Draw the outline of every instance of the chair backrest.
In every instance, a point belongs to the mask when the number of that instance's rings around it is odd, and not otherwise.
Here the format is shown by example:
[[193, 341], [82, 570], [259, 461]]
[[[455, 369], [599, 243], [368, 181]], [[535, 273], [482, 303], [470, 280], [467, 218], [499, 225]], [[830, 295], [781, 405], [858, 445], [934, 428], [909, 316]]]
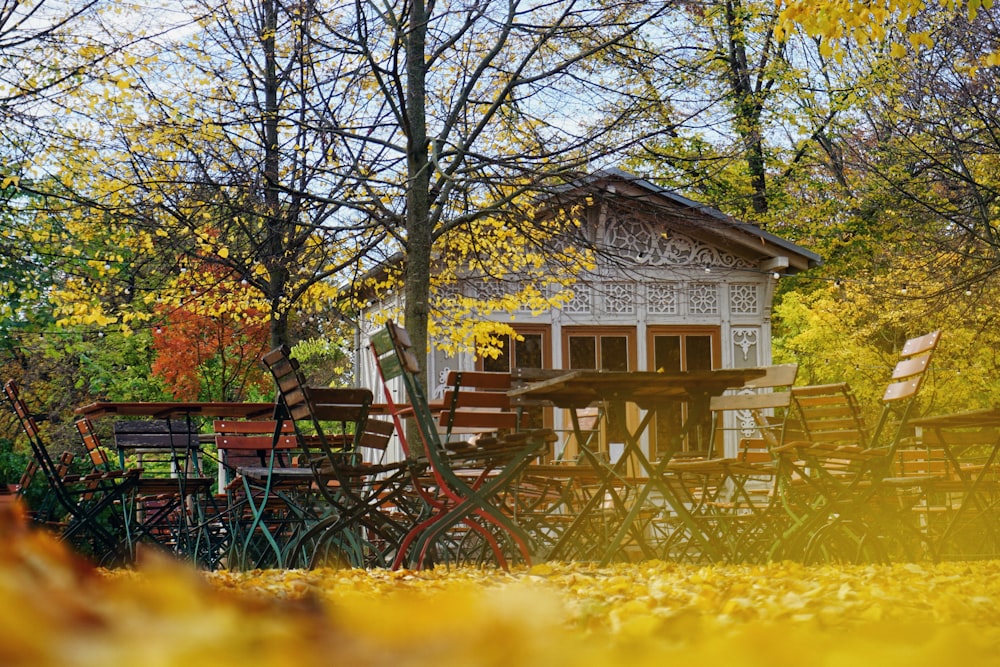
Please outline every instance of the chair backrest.
[[289, 421], [282, 422], [279, 432], [277, 420], [226, 420], [213, 421], [213, 431], [216, 443], [221, 449], [229, 451], [254, 451], [277, 449], [293, 449], [297, 446], [293, 424]]
[[827, 444], [868, 446], [868, 432], [859, 403], [847, 383], [832, 383], [834, 384], [793, 387], [790, 392], [794, 406], [797, 436], [812, 443]]
[[910, 477], [919, 476], [932, 476], [940, 478], [947, 478], [952, 476], [952, 466], [946, 455], [942, 444], [929, 442], [918, 438], [908, 438], [901, 442], [895, 453], [890, 473], [894, 476]]
[[4, 392], [29, 442], [36, 466], [30, 469], [32, 478], [39, 470], [47, 482], [52, 498], [63, 510], [75, 515], [79, 514], [78, 505], [79, 493], [68, 488], [66, 479], [72, 459], [72, 453], [64, 452], [56, 461], [52, 458], [42, 440], [35, 420], [21, 396], [15, 381], [7, 381], [4, 386]]
[[908, 340], [904, 343], [890, 380], [882, 396], [882, 410], [871, 437], [871, 446], [887, 448], [891, 455], [895, 450], [903, 436], [906, 435], [907, 423], [916, 403], [916, 399], [933, 356], [941, 337], [941, 331], [937, 330]]
[[289, 421], [282, 422], [279, 430], [277, 420], [237, 420], [222, 419], [213, 421], [213, 429], [219, 464], [219, 488], [225, 488], [234, 478], [235, 471], [242, 466], [268, 466], [271, 453], [276, 451], [287, 452], [298, 448], [293, 424]]
[[290, 356], [290, 349], [285, 345], [270, 351], [262, 357], [262, 363], [272, 375], [275, 381], [279, 398], [279, 403], [283, 405], [289, 419], [294, 420], [312, 419], [312, 415], [305, 389], [306, 383], [299, 370], [298, 362]]
[[[424, 446], [424, 451], [441, 451], [442, 445], [437, 428], [437, 422], [430, 408], [420, 376], [421, 368], [416, 356], [412, 350], [412, 343], [406, 330], [389, 320], [384, 328], [371, 336], [370, 343], [379, 375], [382, 381], [383, 393], [402, 446], [406, 455], [411, 456], [416, 453], [408, 440], [403, 419], [412, 416]], [[405, 405], [394, 398], [389, 382], [398, 378], [402, 382], [408, 401]]]
[[901, 351], [899, 359], [894, 368], [890, 383], [886, 388], [882, 399], [884, 403], [891, 403], [911, 399], [917, 394], [941, 335], [940, 330], [907, 340]]
[[513, 431], [518, 428], [518, 413], [512, 406], [507, 393], [512, 385], [511, 373], [471, 371], [452, 371], [448, 374], [443, 399], [443, 407], [437, 423], [445, 429], [444, 442], [450, 441], [453, 435], [467, 433], [480, 434]]
[[737, 454], [746, 458], [744, 454], [748, 449], [765, 450], [779, 444], [791, 401], [790, 389], [795, 381], [798, 368], [797, 364], [783, 364], [766, 367], [764, 375], [750, 380], [743, 387], [710, 399], [713, 432], [710, 442], [715, 452], [719, 452], [728, 433], [736, 437]]
[[[301, 447], [306, 450], [318, 447], [331, 463], [335, 463], [334, 457], [345, 452], [356, 452], [365, 436], [369, 410], [374, 399], [371, 390], [364, 388], [337, 388], [308, 386], [300, 371], [298, 362], [290, 356], [290, 349], [283, 345], [267, 353], [262, 359], [262, 363], [271, 373], [276, 383], [278, 394], [278, 403], [284, 411], [284, 416], [292, 422]], [[308, 428], [303, 430], [303, 423], [308, 424]]]
[[28, 439], [35, 460], [42, 472], [52, 485], [54, 479], [58, 479], [57, 465], [50, 456], [47, 449], [42, 442], [36, 422], [20, 395], [18, 387], [14, 381], [7, 381], [4, 386], [5, 394], [22, 428]]
[[23, 496], [30, 488], [39, 471], [39, 467], [36, 460], [33, 458], [29, 460], [16, 485], [16, 493]]
[[379, 452], [379, 454], [373, 458], [376, 462], [384, 458], [386, 452], [390, 441], [395, 431], [395, 427], [392, 422], [381, 419], [369, 418], [364, 423], [357, 442], [359, 447]]
[[85, 416], [75, 421], [75, 425], [80, 435], [94, 470], [98, 472], [111, 472], [114, 468], [103, 447], [90, 419]]
[[133, 419], [116, 421], [113, 425], [113, 435], [116, 448], [123, 453], [136, 454], [138, 466], [142, 468], [144, 477], [162, 477], [183, 474], [188, 476], [200, 475], [200, 435], [195, 425], [185, 419]]

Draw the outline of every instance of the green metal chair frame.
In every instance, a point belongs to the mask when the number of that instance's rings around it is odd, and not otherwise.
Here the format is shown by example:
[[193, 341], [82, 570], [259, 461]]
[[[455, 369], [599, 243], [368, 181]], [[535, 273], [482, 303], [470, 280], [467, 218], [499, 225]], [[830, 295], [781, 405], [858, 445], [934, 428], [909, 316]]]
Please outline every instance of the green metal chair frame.
[[53, 460], [41, 438], [35, 419], [28, 409], [14, 380], [4, 384], [4, 392], [29, 442], [34, 459], [48, 486], [48, 499], [53, 500], [54, 510], [49, 518], [44, 519], [44, 525], [57, 528], [60, 539], [102, 564], [117, 565], [129, 562], [134, 558], [131, 548], [129, 517], [128, 510], [138, 477], [138, 471], [101, 471], [83, 475], [69, 472], [66, 465]]
[[290, 546], [290, 553], [308, 567], [335, 559], [355, 567], [388, 567], [395, 560], [401, 541], [409, 529], [411, 520], [423, 510], [412, 508], [410, 497], [412, 461], [378, 462], [365, 460], [364, 451], [383, 451], [392, 431], [391, 424], [369, 417], [373, 394], [370, 389], [313, 387], [307, 384], [288, 348], [283, 346], [264, 355], [262, 362], [274, 377], [278, 391], [278, 414], [293, 423], [304, 461], [299, 462], [313, 471], [317, 490], [326, 505], [326, 509], [307, 522]]
[[[466, 559], [471, 552], [463, 551], [463, 545], [476, 540], [482, 547], [476, 555], [490, 554], [500, 568], [507, 568], [509, 558], [516, 555], [527, 563], [531, 562], [530, 539], [524, 531], [499, 505], [498, 498], [504, 494], [551, 437], [546, 432], [516, 433], [502, 439], [501, 447], [479, 451], [449, 452], [438, 431], [438, 422], [429, 405], [420, 375], [420, 368], [406, 330], [389, 320], [384, 329], [371, 337], [371, 347], [382, 382], [386, 400], [397, 427], [397, 433], [409, 457], [415, 455], [407, 441], [403, 418], [410, 417], [415, 422], [433, 481], [423, 486], [421, 493], [433, 509], [431, 516], [417, 523], [404, 540], [394, 566], [424, 567], [441, 558]], [[397, 404], [387, 383], [397, 378], [401, 379], [409, 402], [408, 406]], [[483, 472], [473, 482], [457, 472], [459, 466], [479, 465]], [[466, 534], [450, 545], [454, 534]]]

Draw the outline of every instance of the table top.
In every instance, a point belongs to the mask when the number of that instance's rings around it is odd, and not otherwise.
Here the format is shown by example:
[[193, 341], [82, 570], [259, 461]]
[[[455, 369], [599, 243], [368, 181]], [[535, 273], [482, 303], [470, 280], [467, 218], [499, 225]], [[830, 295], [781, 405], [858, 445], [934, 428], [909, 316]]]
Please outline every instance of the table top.
[[765, 370], [760, 368], [722, 369], [673, 373], [632, 371], [577, 370], [511, 390], [509, 394], [515, 403], [520, 399], [549, 401], [559, 408], [582, 408], [597, 402], [609, 400], [623, 400], [633, 402], [643, 408], [669, 402], [685, 401], [697, 396], [718, 395], [727, 389], [744, 385], [747, 381], [765, 374]]
[[1000, 426], [1000, 407], [989, 408], [939, 415], [933, 415], [909, 420], [909, 425], [926, 428], [960, 428], [991, 427]]
[[273, 417], [275, 403], [219, 402], [177, 401], [171, 402], [130, 402], [98, 401], [75, 409], [74, 413], [91, 418], [107, 416], [142, 416], [162, 418], [182, 416], [195, 416], [239, 418]]

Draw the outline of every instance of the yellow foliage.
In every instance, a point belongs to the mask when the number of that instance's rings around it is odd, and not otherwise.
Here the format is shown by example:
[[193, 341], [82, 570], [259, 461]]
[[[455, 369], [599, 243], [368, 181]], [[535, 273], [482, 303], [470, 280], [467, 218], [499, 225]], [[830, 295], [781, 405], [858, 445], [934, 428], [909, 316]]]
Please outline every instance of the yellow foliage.
[[898, 43], [892, 43], [890, 47], [890, 57], [897, 59], [905, 57], [907, 53], [906, 47]]
[[314, 570], [201, 573], [152, 558], [136, 571], [98, 571], [70, 556], [61, 545], [40, 533], [28, 533], [0, 515], [0, 627], [4, 628], [0, 662], [7, 667], [243, 666], [250, 665], [318, 667], [334, 663], [362, 667], [370, 665], [493, 667], [659, 667], [666, 664], [795, 667], [805, 664], [891, 667], [1000, 664], [1000, 607], [1000, 562], [808, 567], [791, 563], [750, 566], [685, 566], [659, 561], [598, 567], [586, 564], [544, 563], [510, 572], [469, 568], [416, 571]]
[[[907, 22], [926, 6], [924, 0], [882, 0], [878, 2], [859, 2], [852, 0], [776, 0], [781, 13], [775, 35], [781, 40], [794, 30], [800, 29], [810, 36], [821, 39], [821, 53], [840, 59], [844, 53], [843, 39], [851, 39], [860, 44], [883, 41], [888, 33], [887, 28], [894, 27], [908, 34]], [[908, 38], [914, 49], [932, 46], [933, 41], [927, 32], [909, 33]], [[975, 19], [980, 7], [991, 7], [991, 0], [968, 0], [964, 8], [970, 19]], [[962, 5], [954, 0], [941, 0], [941, 5], [950, 9], [957, 9]], [[890, 46], [892, 57], [897, 58], [903, 56], [897, 43]]]
[[[432, 314], [429, 331], [438, 349], [450, 354], [472, 350], [480, 357], [495, 357], [500, 353], [499, 336], [515, 335], [510, 326], [489, 321], [492, 314], [505, 313], [512, 317], [520, 310], [536, 314], [562, 306], [572, 298], [572, 287], [579, 274], [594, 269], [595, 263], [591, 253], [568, 242], [565, 233], [579, 224], [575, 211], [551, 213], [546, 217], [536, 216], [533, 207], [526, 206], [524, 216], [532, 220], [532, 225], [513, 224], [507, 219], [487, 218], [453, 231], [438, 241], [437, 261], [432, 278]], [[471, 288], [473, 293], [456, 289], [460, 284]]]

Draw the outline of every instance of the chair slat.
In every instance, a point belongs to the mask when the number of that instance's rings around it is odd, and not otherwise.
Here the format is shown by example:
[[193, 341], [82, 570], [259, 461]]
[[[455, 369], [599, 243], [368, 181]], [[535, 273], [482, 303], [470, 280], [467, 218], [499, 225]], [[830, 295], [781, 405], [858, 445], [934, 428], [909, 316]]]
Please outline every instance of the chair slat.
[[935, 349], [939, 342], [941, 337], [942, 331], [938, 330], [924, 335], [912, 338], [906, 341], [901, 352], [901, 356], [911, 356]]

